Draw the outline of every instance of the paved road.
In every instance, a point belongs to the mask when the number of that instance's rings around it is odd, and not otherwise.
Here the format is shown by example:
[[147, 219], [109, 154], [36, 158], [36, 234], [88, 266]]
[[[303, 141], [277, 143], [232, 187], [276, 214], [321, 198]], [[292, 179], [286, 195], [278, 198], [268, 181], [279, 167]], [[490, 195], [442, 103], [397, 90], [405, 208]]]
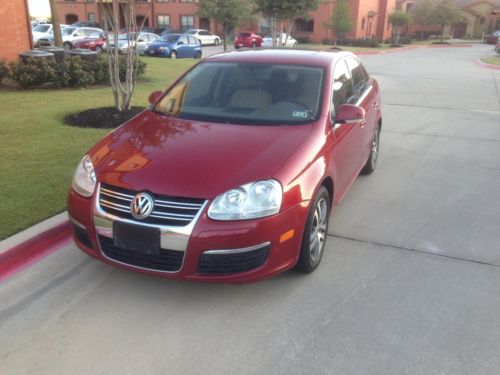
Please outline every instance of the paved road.
[[321, 268], [308, 277], [291, 272], [260, 283], [241, 286], [200, 284], [162, 280], [112, 268], [89, 258], [70, 245], [0, 287], [0, 373], [5, 374], [31, 373], [112, 374], [386, 374], [499, 374], [500, 368], [500, 73], [475, 66], [474, 58], [491, 52], [485, 45], [472, 48], [429, 49], [362, 57], [369, 70], [381, 81], [385, 115], [379, 168], [372, 177], [360, 177], [333, 216], [328, 245]]

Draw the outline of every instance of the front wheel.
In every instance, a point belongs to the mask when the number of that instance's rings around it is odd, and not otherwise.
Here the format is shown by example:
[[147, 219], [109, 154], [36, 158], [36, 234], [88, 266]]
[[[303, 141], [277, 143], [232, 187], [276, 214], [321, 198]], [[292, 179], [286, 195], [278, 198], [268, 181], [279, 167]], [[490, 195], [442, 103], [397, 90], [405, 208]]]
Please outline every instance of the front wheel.
[[99, 46], [97, 46], [95, 50], [95, 52], [98, 52], [96, 53], [101, 54], [103, 52], [103, 48]]
[[202, 55], [203, 54], [199, 51], [197, 52], [196, 53], [194, 57], [196, 59], [200, 59]]
[[217, 46], [218, 46], [220, 42], [219, 39], [215, 39], [214, 41], [214, 45]]
[[361, 171], [362, 176], [363, 175], [367, 175], [371, 174], [375, 170], [378, 159], [379, 152], [380, 138], [380, 126], [377, 126], [377, 128], [372, 139], [370, 155], [365, 165]]
[[311, 273], [317, 268], [321, 261], [326, 241], [328, 227], [330, 208], [330, 197], [326, 188], [322, 185], [316, 195], [310, 210], [308, 216], [304, 231], [298, 262], [296, 268], [299, 271], [305, 273]]
[[170, 54], [170, 58], [175, 59], [177, 58], [177, 55], [176, 51], [172, 51]]
[[69, 42], [64, 42], [63, 44], [63, 48], [68, 51], [72, 49], [72, 44]]

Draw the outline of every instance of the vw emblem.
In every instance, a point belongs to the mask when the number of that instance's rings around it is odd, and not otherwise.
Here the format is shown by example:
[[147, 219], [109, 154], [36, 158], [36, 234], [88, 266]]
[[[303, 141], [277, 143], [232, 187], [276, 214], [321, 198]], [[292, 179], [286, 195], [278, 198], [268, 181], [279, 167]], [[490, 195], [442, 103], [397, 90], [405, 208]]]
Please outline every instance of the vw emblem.
[[149, 216], [153, 210], [154, 204], [154, 200], [149, 194], [145, 193], [138, 193], [133, 199], [130, 207], [132, 215], [137, 219], [143, 219]]

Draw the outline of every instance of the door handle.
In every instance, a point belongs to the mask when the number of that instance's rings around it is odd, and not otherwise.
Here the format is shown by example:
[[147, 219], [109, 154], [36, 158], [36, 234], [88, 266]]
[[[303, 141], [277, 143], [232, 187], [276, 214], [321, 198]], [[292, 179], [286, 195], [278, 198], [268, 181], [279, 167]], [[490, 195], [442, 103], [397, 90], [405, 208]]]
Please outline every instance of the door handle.
[[361, 128], [365, 128], [364, 127], [366, 124], [366, 120], [364, 119], [360, 121], [360, 124]]
[[378, 103], [376, 102], [373, 103], [373, 108], [376, 108], [374, 109], [378, 108]]

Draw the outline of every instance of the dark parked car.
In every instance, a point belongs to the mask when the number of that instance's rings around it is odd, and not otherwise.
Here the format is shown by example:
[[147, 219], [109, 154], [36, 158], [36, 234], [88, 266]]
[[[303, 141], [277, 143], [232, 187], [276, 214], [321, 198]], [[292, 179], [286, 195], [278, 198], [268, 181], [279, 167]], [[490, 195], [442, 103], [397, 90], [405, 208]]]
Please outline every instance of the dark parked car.
[[490, 34], [486, 35], [484, 40], [486, 44], [492, 44], [496, 45], [497, 42], [500, 38], [500, 30], [498, 30]]
[[119, 267], [170, 278], [218, 282], [249, 282], [272, 276], [295, 267], [304, 272], [313, 272], [323, 257], [331, 209], [339, 203], [359, 174], [371, 174], [377, 165], [382, 122], [378, 84], [367, 73], [356, 56], [349, 52], [278, 50], [220, 53], [201, 61], [182, 76], [164, 92], [158, 91], [150, 95], [151, 106], [101, 140], [83, 157], [76, 170], [68, 198], [68, 212], [74, 227], [74, 238], [79, 248], [91, 256]]
[[191, 36], [179, 34], [166, 34], [156, 41], [150, 44], [148, 48], [146, 49], [145, 54], [151, 56], [158, 56], [174, 58], [201, 58], [202, 55], [201, 46], [198, 40]]
[[105, 48], [106, 42], [109, 36], [104, 32], [95, 32], [86, 38], [74, 41], [73, 44], [75, 48], [89, 49], [96, 52], [101, 53]]
[[241, 32], [239, 33], [238, 33], [234, 41], [234, 47], [237, 49], [243, 47], [247, 47], [251, 48], [256, 47], [261, 47], [263, 39], [262, 35], [252, 32]]

